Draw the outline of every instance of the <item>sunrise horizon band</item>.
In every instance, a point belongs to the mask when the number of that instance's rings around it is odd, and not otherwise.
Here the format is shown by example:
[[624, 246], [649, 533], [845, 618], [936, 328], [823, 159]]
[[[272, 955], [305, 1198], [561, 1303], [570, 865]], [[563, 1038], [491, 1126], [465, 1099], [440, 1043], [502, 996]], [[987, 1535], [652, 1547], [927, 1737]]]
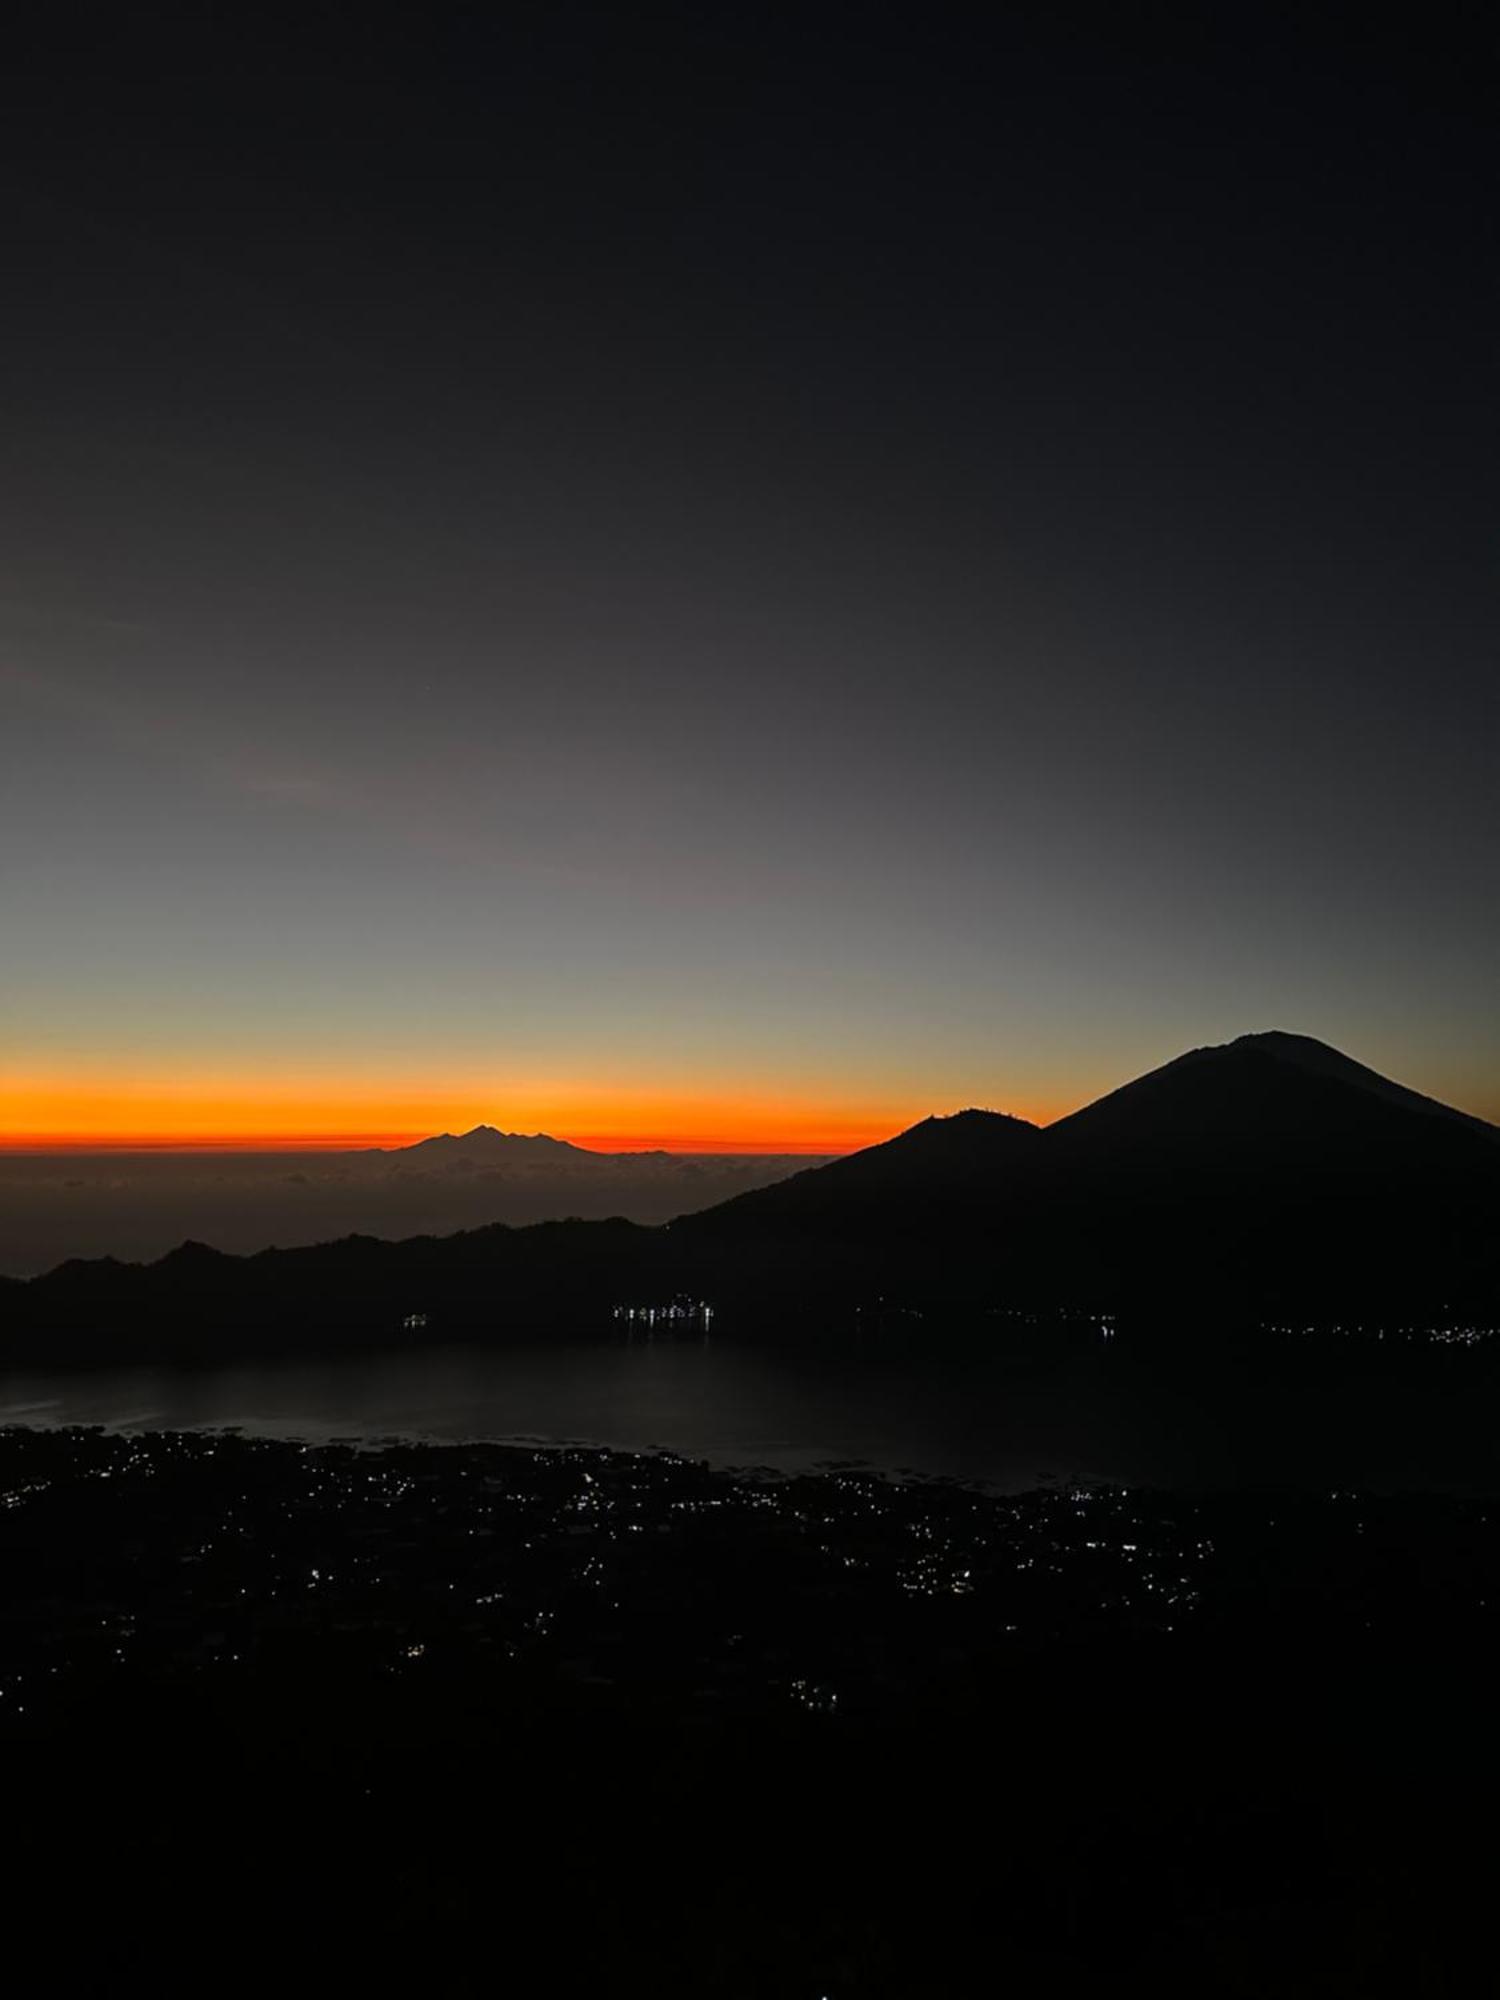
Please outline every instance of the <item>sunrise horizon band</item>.
[[[347, 1085], [265, 1087], [241, 1078], [79, 1079], [36, 1075], [0, 1081], [0, 1153], [182, 1152], [318, 1152], [397, 1150], [443, 1134], [462, 1134], [483, 1125], [521, 1136], [546, 1135], [591, 1152], [824, 1156], [848, 1153], [883, 1141], [929, 1116], [963, 1108], [943, 1095], [903, 1096], [875, 1104], [800, 1100], [791, 1094], [663, 1091], [535, 1085], [473, 1091], [429, 1086], [377, 1087], [366, 1093]], [[998, 1106], [1042, 1124], [1068, 1106]]]

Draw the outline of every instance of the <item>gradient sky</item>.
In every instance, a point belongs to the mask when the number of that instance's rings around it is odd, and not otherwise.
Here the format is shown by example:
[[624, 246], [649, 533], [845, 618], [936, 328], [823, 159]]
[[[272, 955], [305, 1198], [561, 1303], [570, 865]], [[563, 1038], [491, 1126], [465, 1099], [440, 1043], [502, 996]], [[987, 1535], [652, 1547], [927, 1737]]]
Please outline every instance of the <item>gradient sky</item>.
[[393, 1138], [483, 1121], [603, 1143], [841, 1147], [969, 1102], [1051, 1117], [1187, 1047], [1270, 1026], [1316, 1034], [1411, 1084], [1500, 1120], [1494, 49], [1244, 15], [1162, 35], [1012, 8], [982, 30], [911, 11], [548, 9], [220, 22], [128, 15], [110, 42], [17, 40], [0, 81], [0, 209], [7, 301], [0, 334], [0, 1139]]

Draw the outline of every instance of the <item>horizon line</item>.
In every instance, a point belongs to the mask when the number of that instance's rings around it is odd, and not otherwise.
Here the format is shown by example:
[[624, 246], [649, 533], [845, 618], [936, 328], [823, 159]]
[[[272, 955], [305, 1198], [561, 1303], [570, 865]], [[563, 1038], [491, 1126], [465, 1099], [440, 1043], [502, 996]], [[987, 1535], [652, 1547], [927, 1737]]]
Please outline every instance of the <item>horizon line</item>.
[[[350, 1134], [272, 1134], [148, 1136], [126, 1134], [95, 1138], [46, 1134], [0, 1135], [0, 1155], [206, 1154], [210, 1155], [296, 1153], [399, 1152], [442, 1137], [462, 1137], [467, 1135], [417, 1130], [404, 1133]], [[511, 1137], [550, 1138], [598, 1156], [634, 1156], [661, 1151], [679, 1156], [718, 1154], [763, 1157], [841, 1156], [896, 1134], [882, 1129], [879, 1136], [851, 1143], [847, 1137], [818, 1140], [790, 1138], [772, 1143], [765, 1140], [688, 1135], [587, 1135], [575, 1138], [563, 1133], [504, 1134]]]

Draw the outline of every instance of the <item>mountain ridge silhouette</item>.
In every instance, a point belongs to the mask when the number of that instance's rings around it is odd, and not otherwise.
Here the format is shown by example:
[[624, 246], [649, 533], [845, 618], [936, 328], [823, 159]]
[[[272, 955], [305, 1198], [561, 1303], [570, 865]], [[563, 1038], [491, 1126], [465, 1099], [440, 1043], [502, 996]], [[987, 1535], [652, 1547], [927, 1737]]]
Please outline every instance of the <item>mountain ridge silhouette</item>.
[[389, 1241], [368, 1237], [235, 1258], [189, 1243], [152, 1266], [74, 1261], [41, 1278], [0, 1288], [6, 1345], [32, 1348], [51, 1331], [109, 1352], [109, 1329], [168, 1328], [195, 1355], [226, 1324], [258, 1343], [398, 1338], [413, 1316], [462, 1337], [503, 1338], [552, 1325], [603, 1330], [614, 1303], [692, 1291], [745, 1327], [842, 1322], [866, 1298], [923, 1298], [937, 1311], [970, 1312], [1010, 1301], [1225, 1316], [1327, 1308], [1402, 1311], [1458, 1300], [1500, 1310], [1500, 1129], [1400, 1086], [1322, 1043], [1276, 1031], [1186, 1053], [1047, 1127], [978, 1108], [926, 1119], [878, 1145], [657, 1226], [568, 1220]]

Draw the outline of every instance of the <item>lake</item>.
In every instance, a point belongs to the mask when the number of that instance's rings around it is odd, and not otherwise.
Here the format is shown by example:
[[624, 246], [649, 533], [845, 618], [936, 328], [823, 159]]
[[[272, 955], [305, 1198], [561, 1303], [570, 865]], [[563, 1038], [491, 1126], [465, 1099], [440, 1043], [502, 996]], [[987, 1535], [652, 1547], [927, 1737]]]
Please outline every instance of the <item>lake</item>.
[[1368, 1368], [1356, 1356], [1338, 1370], [1202, 1371], [1178, 1364], [1169, 1378], [1118, 1343], [1069, 1344], [1048, 1362], [987, 1355], [800, 1353], [715, 1341], [436, 1349], [402, 1355], [246, 1365], [191, 1372], [141, 1368], [92, 1373], [0, 1373], [0, 1423], [151, 1429], [241, 1428], [248, 1434], [311, 1439], [400, 1437], [584, 1443], [628, 1450], [668, 1449], [719, 1465], [797, 1470], [852, 1460], [884, 1472], [953, 1477], [1012, 1491], [1069, 1479], [1138, 1485], [1213, 1486], [1268, 1483], [1393, 1489], [1493, 1490], [1497, 1483], [1493, 1389], [1465, 1358], [1439, 1354], [1416, 1371]]

